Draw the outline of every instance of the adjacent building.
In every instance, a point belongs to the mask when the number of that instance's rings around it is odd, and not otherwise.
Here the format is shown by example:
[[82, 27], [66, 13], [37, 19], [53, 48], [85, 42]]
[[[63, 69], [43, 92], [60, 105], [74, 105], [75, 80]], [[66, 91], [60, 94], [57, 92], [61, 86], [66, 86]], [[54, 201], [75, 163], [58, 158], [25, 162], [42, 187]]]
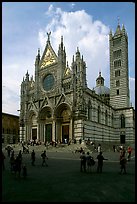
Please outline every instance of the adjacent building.
[[15, 144], [19, 142], [19, 116], [14, 115], [6, 113], [2, 113], [2, 143], [7, 144]]

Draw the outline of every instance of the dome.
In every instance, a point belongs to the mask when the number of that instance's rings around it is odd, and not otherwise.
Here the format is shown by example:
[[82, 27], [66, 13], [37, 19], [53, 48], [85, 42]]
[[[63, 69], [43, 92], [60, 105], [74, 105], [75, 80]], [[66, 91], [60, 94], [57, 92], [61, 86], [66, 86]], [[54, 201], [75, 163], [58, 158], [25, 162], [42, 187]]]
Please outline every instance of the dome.
[[96, 94], [101, 95], [106, 94], [110, 94], [110, 89], [108, 87], [104, 86], [96, 86], [94, 89]]

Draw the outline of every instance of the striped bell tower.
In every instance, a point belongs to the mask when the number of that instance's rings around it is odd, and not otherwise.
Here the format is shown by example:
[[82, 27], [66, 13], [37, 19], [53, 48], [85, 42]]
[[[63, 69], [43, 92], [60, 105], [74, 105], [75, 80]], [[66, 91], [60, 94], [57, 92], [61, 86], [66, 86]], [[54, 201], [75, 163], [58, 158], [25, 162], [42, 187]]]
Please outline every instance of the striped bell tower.
[[113, 35], [111, 30], [109, 35], [110, 55], [110, 104], [115, 108], [122, 108], [129, 107], [130, 105], [129, 87], [129, 83], [128, 64], [128, 37], [123, 24], [122, 29], [121, 29], [118, 21], [118, 25], [115, 33]]

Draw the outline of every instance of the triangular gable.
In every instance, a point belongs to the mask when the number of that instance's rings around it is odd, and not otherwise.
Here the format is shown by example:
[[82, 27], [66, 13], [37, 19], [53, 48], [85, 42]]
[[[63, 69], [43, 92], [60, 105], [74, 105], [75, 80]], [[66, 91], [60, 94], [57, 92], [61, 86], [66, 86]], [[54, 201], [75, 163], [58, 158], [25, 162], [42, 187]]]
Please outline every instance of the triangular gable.
[[43, 100], [40, 108], [44, 107], [44, 106], [49, 104], [49, 101], [47, 97], [45, 97], [44, 100]]
[[43, 68], [47, 66], [51, 65], [55, 63], [57, 63], [58, 59], [57, 60], [57, 56], [52, 47], [49, 41], [48, 41], [44, 51], [43, 54], [43, 55], [40, 62], [40, 67]]
[[32, 101], [29, 105], [28, 103], [28, 110], [32, 110], [33, 108], [33, 106]]
[[58, 105], [60, 103], [65, 102], [66, 97], [65, 96], [63, 93], [62, 94], [59, 99], [56, 105]]

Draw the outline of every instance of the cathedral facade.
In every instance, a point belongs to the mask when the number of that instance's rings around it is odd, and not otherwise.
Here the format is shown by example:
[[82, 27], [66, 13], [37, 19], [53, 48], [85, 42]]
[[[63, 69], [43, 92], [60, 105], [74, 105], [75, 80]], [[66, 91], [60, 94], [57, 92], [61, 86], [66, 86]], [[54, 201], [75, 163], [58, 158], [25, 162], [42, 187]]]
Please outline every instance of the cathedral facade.
[[80, 139], [84, 141], [88, 140], [95, 142], [110, 142], [123, 144], [128, 143], [133, 143], [135, 140], [135, 109], [130, 105], [129, 88], [128, 63], [128, 36], [123, 25], [121, 29], [119, 23], [114, 34], [110, 31], [109, 37], [110, 53], [110, 89], [104, 85], [104, 78], [102, 77], [100, 71], [96, 81], [96, 87], [92, 89], [88, 88], [86, 77], [86, 63], [80, 53], [78, 47], [72, 62], [71, 69], [66, 61], [66, 53], [63, 41], [63, 37], [61, 37], [61, 42], [59, 45], [58, 53], [56, 54], [53, 49], [50, 40], [50, 33], [47, 33], [48, 37], [45, 49], [42, 56], [40, 56], [40, 49], [38, 52], [35, 62], [35, 79], [29, 77], [28, 71], [21, 84], [20, 107], [20, 141], [37, 140], [44, 142], [58, 141], [62, 142], [66, 139], [69, 141], [78, 140]]

